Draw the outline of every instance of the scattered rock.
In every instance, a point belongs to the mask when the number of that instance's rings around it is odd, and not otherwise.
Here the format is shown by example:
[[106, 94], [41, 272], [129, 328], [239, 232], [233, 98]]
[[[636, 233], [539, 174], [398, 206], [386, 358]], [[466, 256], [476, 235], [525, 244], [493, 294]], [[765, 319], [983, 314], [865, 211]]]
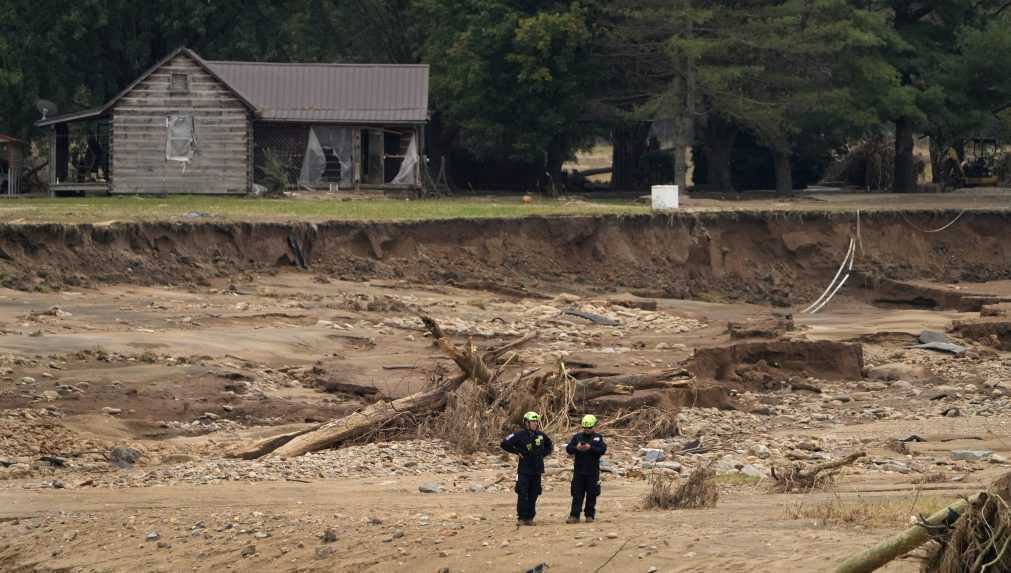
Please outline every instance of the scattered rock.
[[118, 415], [122, 413], [122, 409], [113, 407], [106, 406], [101, 409], [102, 413], [109, 415]]
[[146, 536], [146, 541], [156, 541], [160, 539], [160, 534], [157, 532], [149, 532]]
[[993, 454], [992, 450], [955, 450], [950, 453], [953, 460], [972, 461], [982, 461], [990, 458]]
[[648, 462], [656, 462], [665, 460], [666, 456], [664, 451], [659, 449], [644, 448], [641, 450], [643, 457], [643, 461]]
[[439, 493], [443, 490], [440, 485], [432, 483], [424, 483], [418, 488], [421, 493]]
[[120, 468], [129, 468], [139, 460], [141, 456], [140, 452], [134, 449], [127, 447], [113, 447], [109, 454], [110, 463]]
[[241, 557], [246, 558], [254, 556], [257, 552], [255, 545], [248, 545], [241, 550], [240, 555]]
[[654, 465], [655, 468], [660, 469], [665, 469], [672, 470], [679, 473], [684, 470], [684, 466], [678, 462], [672, 461], [665, 461], [661, 462], [656, 462]]
[[334, 529], [328, 529], [322, 534], [322, 539], [324, 543], [332, 543], [336, 542], [338, 538], [337, 533]]

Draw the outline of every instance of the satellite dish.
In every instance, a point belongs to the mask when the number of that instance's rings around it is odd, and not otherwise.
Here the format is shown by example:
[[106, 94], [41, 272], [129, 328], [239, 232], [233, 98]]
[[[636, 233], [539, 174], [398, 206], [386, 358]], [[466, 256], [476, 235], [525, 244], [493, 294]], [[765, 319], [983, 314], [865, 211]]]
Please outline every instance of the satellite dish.
[[58, 112], [58, 106], [54, 102], [40, 98], [36, 103], [36, 107], [42, 115], [42, 120], [47, 119], [47, 116], [55, 116]]

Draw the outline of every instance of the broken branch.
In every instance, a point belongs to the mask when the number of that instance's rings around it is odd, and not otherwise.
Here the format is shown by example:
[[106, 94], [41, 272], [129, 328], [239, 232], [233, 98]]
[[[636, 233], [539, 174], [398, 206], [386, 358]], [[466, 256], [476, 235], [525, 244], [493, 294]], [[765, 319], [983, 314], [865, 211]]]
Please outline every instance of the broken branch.
[[827, 481], [832, 479], [833, 470], [850, 464], [867, 455], [865, 451], [857, 451], [841, 459], [805, 467], [797, 464], [784, 468], [772, 467], [772, 475], [776, 482], [776, 489], [784, 493], [796, 490], [810, 490]]

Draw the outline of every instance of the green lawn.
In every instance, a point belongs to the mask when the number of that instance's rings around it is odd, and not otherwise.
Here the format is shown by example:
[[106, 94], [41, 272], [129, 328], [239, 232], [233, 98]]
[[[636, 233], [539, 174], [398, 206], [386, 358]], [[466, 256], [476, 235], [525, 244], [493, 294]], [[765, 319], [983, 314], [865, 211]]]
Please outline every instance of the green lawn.
[[266, 199], [260, 198], [191, 196], [151, 197], [126, 196], [114, 197], [99, 196], [80, 198], [29, 198], [0, 201], [0, 223], [102, 223], [136, 221], [281, 221], [374, 220], [386, 221], [465, 218], [511, 218], [529, 216], [563, 216], [609, 214], [638, 214], [650, 212], [647, 206], [626, 201], [561, 201], [538, 198], [531, 204], [523, 204], [519, 197], [465, 198], [418, 200], [388, 199], [383, 198], [343, 200], [331, 198]]

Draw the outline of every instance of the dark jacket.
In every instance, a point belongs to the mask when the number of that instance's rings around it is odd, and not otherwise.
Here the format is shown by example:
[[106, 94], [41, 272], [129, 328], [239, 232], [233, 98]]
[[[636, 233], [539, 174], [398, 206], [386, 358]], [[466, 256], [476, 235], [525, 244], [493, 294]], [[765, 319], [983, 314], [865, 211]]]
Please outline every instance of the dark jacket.
[[538, 475], [544, 473], [544, 465], [543, 458], [551, 454], [553, 450], [553, 444], [549, 437], [542, 432], [523, 429], [509, 435], [500, 443], [502, 450], [519, 455], [518, 473], [526, 475]]
[[[587, 475], [599, 475], [600, 467], [600, 458], [607, 451], [607, 447], [602, 435], [595, 432], [589, 433], [577, 432], [570, 440], [566, 447], [566, 452], [574, 457], [574, 474]], [[585, 451], [580, 451], [576, 449], [577, 445], [581, 443], [586, 443], [590, 445], [590, 449]]]

